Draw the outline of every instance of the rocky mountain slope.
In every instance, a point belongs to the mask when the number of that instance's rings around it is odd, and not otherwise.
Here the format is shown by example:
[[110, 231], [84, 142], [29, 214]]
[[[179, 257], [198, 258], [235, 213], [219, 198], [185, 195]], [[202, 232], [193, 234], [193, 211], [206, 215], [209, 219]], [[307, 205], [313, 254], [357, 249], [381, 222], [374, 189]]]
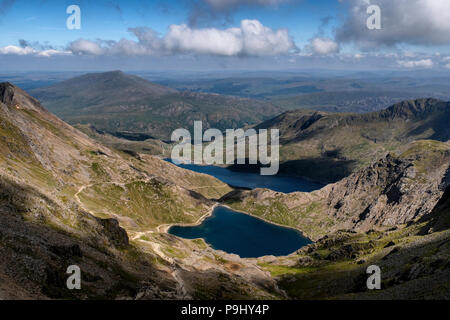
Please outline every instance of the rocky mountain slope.
[[296, 192], [289, 194], [278, 193], [270, 190], [258, 189], [247, 191], [239, 190], [229, 193], [221, 200], [239, 210], [245, 211], [275, 222], [297, 227], [313, 239], [317, 239], [331, 232], [341, 229], [351, 229], [357, 231], [366, 231], [372, 228], [392, 227], [401, 224], [412, 222], [430, 213], [442, 196], [446, 188], [450, 183], [450, 144], [429, 140], [422, 140], [411, 143], [405, 152], [398, 155], [389, 154], [365, 168], [359, 170], [347, 177], [336, 183], [328, 185], [320, 190], [309, 193]]
[[74, 127], [100, 143], [114, 149], [117, 149], [132, 155], [137, 154], [147, 154], [159, 156], [166, 158], [170, 156], [171, 148], [170, 144], [168, 144], [160, 140], [138, 134], [136, 135], [131, 133], [124, 136], [122, 133], [121, 137], [112, 135], [104, 131], [99, 130], [92, 125], [86, 125], [76, 124]]
[[[278, 281], [278, 285], [293, 299], [406, 299], [450, 299], [450, 285], [450, 249], [449, 244], [450, 232], [448, 228], [441, 230], [430, 230], [434, 224], [430, 221], [397, 226], [382, 232], [371, 230], [364, 233], [351, 231], [338, 231], [323, 237], [313, 244], [303, 248], [295, 254], [283, 259], [261, 259], [260, 266], [268, 270]], [[368, 290], [366, 286], [367, 275], [366, 271], [369, 265], [376, 265], [380, 267], [381, 273], [381, 290]], [[450, 211], [446, 209], [438, 214], [448, 220]], [[436, 211], [442, 210], [444, 206], [437, 206]]]
[[194, 120], [203, 121], [204, 128], [217, 128], [222, 130], [241, 127], [245, 125], [258, 123], [282, 112], [280, 108], [267, 102], [214, 94], [195, 93], [186, 91], [182, 92], [155, 84], [136, 76], [132, 76], [119, 71], [89, 74], [64, 81], [52, 86], [33, 90], [32, 94], [38, 98], [46, 108], [71, 124], [92, 124], [98, 129], [114, 134], [124, 131], [136, 132], [150, 135], [163, 140], [168, 140], [173, 130], [180, 128], [192, 129]]
[[[259, 259], [259, 266], [269, 271], [290, 298], [299, 299], [450, 299], [450, 219], [449, 193], [450, 189], [450, 144], [432, 140], [421, 140], [409, 144], [404, 151], [397, 154], [389, 154], [338, 182], [311, 193], [298, 193], [284, 194], [262, 189], [247, 191], [233, 191], [220, 200], [235, 209], [244, 211], [267, 220], [297, 228], [316, 242], [301, 249], [295, 254], [283, 258], [265, 257]], [[369, 265], [378, 265], [382, 272], [382, 290], [368, 291], [366, 285], [366, 270]]]
[[[248, 191], [236, 190], [209, 176], [184, 170], [153, 156], [107, 147], [67, 124], [44, 109], [39, 102], [11, 84], [3, 82], [0, 87], [0, 188], [0, 299], [11, 299], [252, 299], [315, 298], [326, 299], [449, 298], [449, 237], [450, 142], [427, 139], [409, 142], [372, 161], [340, 181], [315, 192], [285, 194], [259, 189]], [[169, 224], [194, 224], [210, 212], [219, 198], [222, 203], [265, 219], [301, 230], [316, 242], [286, 257], [263, 257], [256, 259], [245, 259], [210, 248], [203, 240], [185, 240], [164, 233]], [[447, 111], [441, 102], [431, 103], [436, 108], [429, 112], [429, 103], [408, 103], [407, 108], [400, 106], [377, 116], [383, 118], [408, 119], [402, 128], [400, 120], [395, 123], [402, 130], [407, 127], [420, 137], [423, 131], [427, 137], [444, 140], [448, 131], [442, 123]], [[365, 286], [367, 265], [378, 264], [382, 270], [382, 290], [369, 292]], [[82, 271], [82, 290], [70, 291], [65, 286], [68, 265], [79, 265]], [[421, 126], [417, 128], [413, 116], [422, 119]], [[367, 122], [367, 134], [371, 132], [371, 117]], [[349, 116], [344, 124], [356, 121]]]
[[[101, 299], [133, 298], [138, 299], [160, 298], [177, 299], [201, 297], [243, 298], [248, 296], [272, 298], [281, 294], [268, 274], [260, 270], [254, 262], [242, 261], [238, 258], [214, 251], [201, 242], [182, 240], [157, 231], [159, 226], [171, 223], [193, 223], [210, 211], [215, 202], [209, 198], [218, 198], [231, 190], [228, 186], [211, 177], [186, 171], [152, 156], [126, 153], [106, 147], [60, 120], [43, 108], [39, 102], [18, 88], [8, 83], [1, 83], [0, 89], [0, 223], [0, 299], [54, 298]], [[65, 283], [67, 277], [66, 270], [69, 265], [78, 265], [82, 271], [82, 290], [67, 290]]]
[[275, 118], [256, 126], [257, 129], [280, 129], [280, 143], [281, 171], [285, 173], [303, 175], [319, 180], [335, 182], [347, 176], [356, 170], [367, 166], [376, 159], [413, 141], [421, 139], [431, 139], [441, 141], [446, 141], [450, 139], [450, 102], [445, 102], [433, 99], [417, 99], [419, 100], [406, 101], [396, 104], [384, 110], [365, 114], [351, 114], [331, 113], [300, 110], [287, 112]]

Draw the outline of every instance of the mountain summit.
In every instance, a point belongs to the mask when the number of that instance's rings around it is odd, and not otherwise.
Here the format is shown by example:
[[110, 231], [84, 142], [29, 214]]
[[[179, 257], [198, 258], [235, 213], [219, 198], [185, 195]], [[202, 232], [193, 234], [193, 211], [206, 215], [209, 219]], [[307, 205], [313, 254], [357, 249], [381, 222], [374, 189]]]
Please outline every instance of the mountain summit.
[[[70, 90], [77, 95], [81, 95], [93, 103], [99, 103], [102, 101], [106, 103], [110, 100], [116, 100], [117, 102], [130, 101], [136, 101], [148, 96], [157, 97], [175, 93], [178, 91], [156, 84], [152, 83], [142, 78], [124, 73], [121, 70], [101, 73], [91, 73], [70, 79], [64, 81], [48, 88], [37, 90], [44, 98], [47, 93], [50, 97], [54, 95], [65, 91]], [[98, 97], [101, 92], [104, 99], [100, 101], [94, 99]]]
[[379, 112], [381, 116], [393, 118], [414, 119], [426, 117], [439, 110], [439, 109], [443, 110], [447, 107], [445, 102], [435, 99], [430, 98], [426, 99], [422, 99], [403, 101], [395, 104], [383, 111]]
[[204, 127], [221, 129], [236, 128], [266, 120], [280, 113], [281, 109], [267, 102], [214, 94], [183, 92], [152, 83], [142, 78], [124, 73], [120, 71], [109, 72], [88, 74], [67, 80], [52, 86], [33, 90], [32, 94], [42, 101], [43, 105], [58, 116], [72, 124], [92, 124], [97, 128], [113, 134], [122, 131], [129, 131], [142, 133], [163, 139], [169, 139], [172, 131], [178, 128], [192, 128], [194, 120], [203, 121]]

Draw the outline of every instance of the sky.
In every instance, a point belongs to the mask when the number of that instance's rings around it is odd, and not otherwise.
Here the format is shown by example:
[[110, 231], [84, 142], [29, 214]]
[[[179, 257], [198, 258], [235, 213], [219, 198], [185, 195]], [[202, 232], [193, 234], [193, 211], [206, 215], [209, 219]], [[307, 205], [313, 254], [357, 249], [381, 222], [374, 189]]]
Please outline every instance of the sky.
[[[437, 72], [450, 72], [450, 0], [165, 0], [130, 0], [126, 1], [110, 0], [85, 1], [81, 0], [0, 0], [0, 71], [28, 71], [133, 70], [293, 70], [312, 69], [351, 70], [429, 70]], [[72, 19], [74, 11], [67, 12], [68, 7], [77, 5], [80, 11], [79, 19]], [[367, 10], [376, 5], [379, 15]], [[80, 20], [79, 29], [69, 27]], [[374, 21], [379, 21], [379, 26], [374, 29]]]

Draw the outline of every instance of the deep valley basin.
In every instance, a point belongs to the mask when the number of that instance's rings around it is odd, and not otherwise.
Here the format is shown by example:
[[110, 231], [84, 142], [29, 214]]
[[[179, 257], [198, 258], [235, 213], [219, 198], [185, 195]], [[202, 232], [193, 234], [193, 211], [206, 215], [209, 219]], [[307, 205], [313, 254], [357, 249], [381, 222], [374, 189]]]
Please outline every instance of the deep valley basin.
[[215, 208], [211, 216], [206, 219], [198, 226], [172, 226], [168, 232], [173, 235], [188, 239], [202, 238], [215, 249], [236, 254], [243, 258], [254, 258], [267, 255], [282, 256], [290, 254], [302, 247], [312, 242], [304, 236], [299, 231], [269, 223], [249, 215], [235, 211], [223, 206], [220, 206]]

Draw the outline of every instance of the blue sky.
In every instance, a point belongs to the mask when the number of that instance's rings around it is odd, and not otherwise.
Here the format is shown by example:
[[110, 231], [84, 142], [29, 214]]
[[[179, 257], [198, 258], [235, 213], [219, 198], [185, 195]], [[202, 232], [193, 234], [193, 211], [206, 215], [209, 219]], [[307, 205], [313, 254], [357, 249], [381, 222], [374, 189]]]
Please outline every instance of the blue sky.
[[[11, 63], [17, 61], [24, 70], [28, 67], [83, 69], [120, 67], [134, 69], [166, 68], [171, 65], [183, 69], [227, 68], [246, 69], [260, 69], [270, 67], [277, 69], [301, 69], [306, 67], [371, 69], [375, 68], [408, 69], [425, 68], [443, 71], [450, 70], [450, 29], [450, 5], [440, 0], [320, 0], [180, 0], [158, 1], [133, 0], [125, 1], [103, 0], [98, 1], [34, 0], [0, 0], [0, 24], [2, 31], [0, 42], [0, 69], [11, 69]], [[373, 32], [366, 27], [367, 14], [365, 10], [371, 3], [380, 6], [383, 29]], [[66, 8], [74, 3], [80, 7], [82, 28], [78, 30], [66, 29]], [[405, 21], [404, 16], [411, 16], [410, 21]]]
[[[143, 1], [139, 0], [121, 1], [75, 1], [71, 0], [25, 1], [17, 0], [5, 16], [1, 18], [2, 28], [4, 32], [0, 40], [0, 45], [4, 46], [15, 43], [20, 39], [25, 39], [29, 41], [48, 41], [56, 45], [62, 46], [81, 37], [94, 39], [99, 38], [115, 40], [128, 36], [128, 27], [146, 26], [160, 33], [165, 33], [170, 24], [182, 24], [188, 22], [190, 11], [190, 1], [177, 0], [161, 1]], [[290, 30], [291, 34], [296, 42], [305, 43], [318, 29], [321, 23], [321, 19], [328, 16], [335, 16], [340, 10], [340, 6], [337, 0], [324, 0], [320, 1], [305, 0], [286, 3], [273, 7], [245, 6], [232, 13], [229, 25], [234, 25], [245, 19], [256, 19], [263, 22], [267, 26], [275, 29], [286, 28]], [[67, 30], [66, 25], [66, 8], [74, 3], [80, 6], [82, 13], [82, 30]], [[213, 26], [214, 21], [210, 21]]]

